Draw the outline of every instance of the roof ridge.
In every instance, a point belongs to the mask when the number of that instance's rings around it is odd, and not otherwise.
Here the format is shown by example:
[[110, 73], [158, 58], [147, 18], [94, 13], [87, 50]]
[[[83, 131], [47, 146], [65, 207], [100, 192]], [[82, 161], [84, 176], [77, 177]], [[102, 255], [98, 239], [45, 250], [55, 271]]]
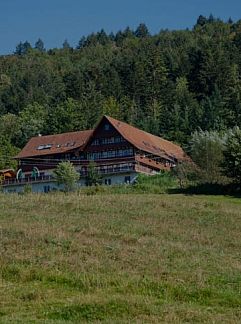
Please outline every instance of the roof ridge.
[[74, 134], [86, 132], [90, 132], [94, 130], [92, 129], [87, 130], [73, 131], [62, 133], [53, 134], [45, 135], [40, 135], [42, 136], [37, 135], [30, 138], [30, 140], [38, 138], [44, 138], [56, 136], [65, 136], [67, 134]]
[[123, 124], [127, 126], [128, 127], [134, 128], [136, 130], [140, 132], [144, 133], [150, 137], [155, 137], [156, 139], [164, 141], [168, 143], [169, 145], [169, 143], [179, 148], [181, 147], [179, 145], [174, 143], [171, 141], [164, 138], [150, 133], [146, 131], [136, 127], [136, 126], [131, 125], [127, 123], [116, 119], [112, 117], [104, 115], [108, 119], [110, 119]]
[[[116, 128], [116, 130], [120, 132], [123, 137], [139, 149], [155, 154], [160, 155], [160, 151], [165, 152], [166, 155], [175, 157], [179, 156], [181, 159], [181, 156], [184, 157], [185, 153], [179, 145], [172, 142], [161, 137], [147, 132], [134, 126], [108, 116], [105, 116], [110, 123]], [[118, 124], [123, 126], [118, 128]]]

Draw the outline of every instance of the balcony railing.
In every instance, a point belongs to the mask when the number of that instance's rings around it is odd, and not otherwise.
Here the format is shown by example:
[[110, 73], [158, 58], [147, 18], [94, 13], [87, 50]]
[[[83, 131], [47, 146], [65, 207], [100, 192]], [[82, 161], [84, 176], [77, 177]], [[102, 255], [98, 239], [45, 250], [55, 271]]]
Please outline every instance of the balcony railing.
[[[135, 165], [133, 162], [133, 164], [126, 166], [118, 166], [116, 167], [112, 166], [108, 166], [104, 168], [98, 167], [97, 166], [97, 171], [100, 175], [109, 174], [123, 173], [133, 171], [135, 170]], [[84, 170], [82, 170], [80, 171], [80, 175], [85, 177], [86, 176], [88, 175], [88, 169]]]
[[24, 184], [28, 184], [42, 182], [55, 181], [54, 177], [50, 175], [44, 175], [42, 176], [32, 177], [28, 177], [20, 179], [12, 178], [14, 179], [7, 179], [3, 181], [2, 185], [5, 186], [11, 185]]
[[[96, 168], [97, 172], [101, 175], [107, 175], [125, 173], [136, 171], [152, 175], [157, 173], [157, 171], [153, 170], [138, 163], [134, 162], [133, 162], [126, 165], [114, 165], [96, 166]], [[40, 175], [42, 176], [31, 177], [27, 177], [20, 179], [15, 179], [17, 178], [4, 180], [2, 183], [3, 186], [16, 185], [23, 185], [37, 183], [53, 181], [57, 181], [56, 180], [53, 176], [54, 175]], [[79, 171], [80, 177], [87, 177], [89, 172], [87, 165], [86, 167]]]

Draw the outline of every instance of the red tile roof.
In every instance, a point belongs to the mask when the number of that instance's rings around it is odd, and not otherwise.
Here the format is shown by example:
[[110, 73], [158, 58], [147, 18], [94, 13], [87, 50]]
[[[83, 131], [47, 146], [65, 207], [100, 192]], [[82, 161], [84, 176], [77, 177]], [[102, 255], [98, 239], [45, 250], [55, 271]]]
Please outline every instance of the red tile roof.
[[171, 142], [157, 136], [151, 134], [120, 121], [115, 119], [111, 117], [105, 116], [105, 117], [118, 131], [125, 139], [137, 148], [143, 151], [162, 157], [176, 158], [178, 160], [185, 160], [190, 159], [185, 153], [181, 147]]
[[139, 162], [141, 164], [150, 166], [154, 168], [154, 169], [161, 170], [166, 170], [170, 171], [171, 168], [170, 165], [166, 165], [160, 162], [155, 161], [152, 159], [147, 158], [142, 156], [136, 156], [135, 159], [135, 161]]
[[[76, 149], [84, 149], [92, 135], [97, 128], [101, 121], [94, 130], [90, 130], [66, 133], [54, 135], [32, 137], [23, 149], [15, 158], [18, 159], [36, 156], [42, 156], [70, 152]], [[189, 159], [180, 146], [146, 132], [108, 116], [104, 116], [102, 120], [107, 119], [114, 128], [130, 143], [135, 147], [140, 150], [163, 158], [172, 160], [174, 158], [178, 160], [189, 160]]]
[[19, 159], [24, 158], [35, 156], [51, 155], [52, 154], [66, 153], [73, 150], [78, 148], [82, 148], [89, 138], [92, 133], [92, 130], [82, 131], [72, 132], [54, 135], [43, 136], [33, 137], [29, 141], [19, 154], [15, 158]]

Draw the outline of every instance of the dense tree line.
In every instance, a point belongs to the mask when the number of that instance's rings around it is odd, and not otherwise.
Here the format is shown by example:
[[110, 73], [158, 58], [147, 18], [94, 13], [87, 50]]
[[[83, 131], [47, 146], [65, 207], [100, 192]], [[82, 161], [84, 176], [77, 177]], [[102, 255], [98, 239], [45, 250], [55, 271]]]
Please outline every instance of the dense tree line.
[[[13, 146], [11, 153], [24, 145], [29, 138], [39, 133], [48, 134], [92, 128], [103, 114], [107, 114], [184, 145], [189, 141], [192, 133], [199, 129], [206, 131], [223, 131], [241, 125], [241, 20], [234, 23], [231, 19], [227, 22], [211, 17], [200, 16], [192, 30], [163, 30], [152, 36], [145, 24], [140, 24], [135, 31], [128, 28], [115, 34], [107, 34], [104, 30], [81, 38], [75, 49], [65, 40], [62, 48], [46, 50], [43, 42], [40, 38], [33, 47], [28, 41], [18, 43], [14, 55], [0, 56], [0, 141], [4, 147]], [[6, 150], [1, 150], [2, 155], [6, 156]]]

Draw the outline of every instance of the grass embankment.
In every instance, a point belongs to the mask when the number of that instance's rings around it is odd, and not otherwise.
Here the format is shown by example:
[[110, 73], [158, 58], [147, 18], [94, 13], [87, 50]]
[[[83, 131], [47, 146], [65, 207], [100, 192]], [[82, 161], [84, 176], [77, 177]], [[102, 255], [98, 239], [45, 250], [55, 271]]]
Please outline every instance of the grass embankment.
[[139, 174], [134, 184], [130, 185], [128, 184], [124, 184], [111, 186], [107, 186], [99, 185], [101, 186], [83, 187], [80, 189], [80, 193], [84, 193], [88, 195], [95, 194], [151, 194], [160, 194], [167, 193], [174, 190], [180, 190], [177, 179], [169, 173], [165, 172], [160, 174], [152, 175], [151, 177], [143, 174]]
[[100, 195], [72, 194], [66, 195], [58, 193], [46, 195], [0, 195], [1, 214], [0, 219], [1, 250], [0, 259], [0, 322], [38, 323], [100, 321], [111, 323], [155, 322], [178, 323], [182, 322], [233, 323], [239, 322], [241, 317], [241, 262], [240, 257], [241, 235], [241, 205], [239, 200], [234, 198], [196, 197], [189, 197], [181, 195]]

